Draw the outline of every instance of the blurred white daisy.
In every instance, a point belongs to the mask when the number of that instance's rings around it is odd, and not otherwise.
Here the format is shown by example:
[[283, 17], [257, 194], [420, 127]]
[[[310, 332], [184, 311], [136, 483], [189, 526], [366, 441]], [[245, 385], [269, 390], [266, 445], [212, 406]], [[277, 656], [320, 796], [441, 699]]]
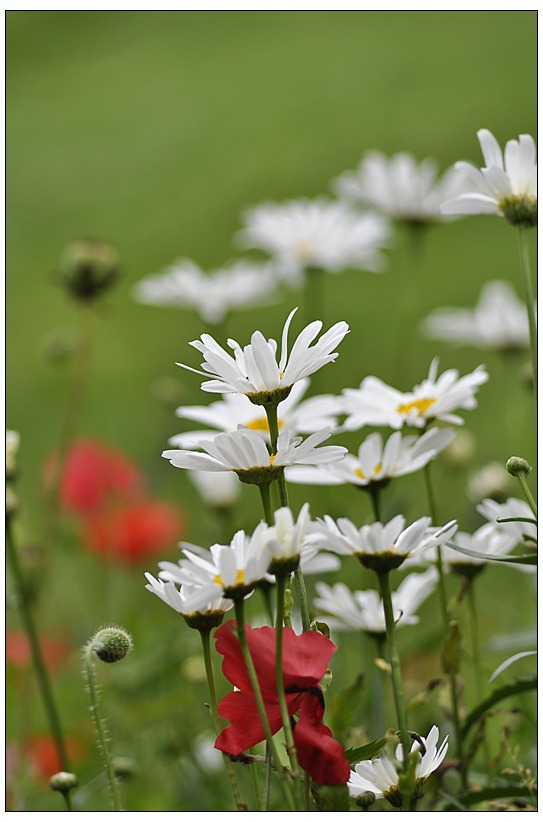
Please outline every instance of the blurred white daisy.
[[496, 462], [491, 462], [481, 468], [470, 476], [467, 486], [467, 495], [473, 503], [478, 503], [487, 498], [497, 499], [502, 498], [504, 501], [508, 492], [513, 484], [512, 478], [502, 463]]
[[234, 471], [243, 482], [258, 484], [264, 484], [276, 479], [285, 467], [296, 463], [311, 464], [334, 461], [343, 458], [347, 449], [341, 446], [332, 446], [316, 447], [331, 436], [330, 428], [311, 434], [304, 442], [301, 437], [295, 437], [289, 429], [283, 430], [279, 433], [276, 454], [270, 454], [264, 441], [257, 432], [241, 426], [237, 431], [229, 433], [219, 433], [211, 440], [203, 440], [196, 443], [206, 453], [184, 450], [169, 450], [162, 453], [163, 457], [167, 459], [176, 467], [192, 470], [221, 471]]
[[497, 522], [498, 519], [523, 518], [533, 520], [534, 516], [532, 510], [526, 501], [510, 497], [505, 503], [500, 504], [491, 499], [486, 499], [477, 507], [477, 511], [489, 521], [495, 531], [509, 534], [515, 537], [517, 543], [524, 542], [534, 543], [537, 539], [537, 526], [531, 522]]
[[[191, 431], [176, 435], [169, 440], [169, 444], [176, 447], [190, 449], [194, 447], [194, 440], [213, 439], [219, 431], [235, 431], [241, 425], [256, 431], [269, 443], [270, 438], [266, 410], [261, 406], [255, 406], [245, 394], [225, 394], [223, 400], [212, 403], [208, 406], [185, 406], [177, 409], [176, 414], [180, 418], [193, 420], [211, 426], [213, 430]], [[309, 378], [304, 378], [292, 386], [291, 394], [278, 405], [278, 429], [287, 428], [296, 433], [313, 433], [326, 427], [334, 431], [337, 427], [337, 416], [339, 412], [338, 398], [331, 395], [321, 395], [302, 400], [310, 382]]]
[[229, 508], [236, 504], [240, 497], [241, 493], [240, 485], [235, 474], [228, 472], [212, 472], [191, 470], [189, 474], [191, 480], [198, 490], [205, 503], [214, 508]]
[[[322, 582], [318, 582], [314, 585], [320, 597], [313, 599], [313, 604], [322, 611], [338, 618], [333, 620], [325, 618], [332, 628], [341, 629], [355, 629], [380, 636], [386, 633], [386, 627], [383, 603], [376, 591], [371, 589], [353, 592], [343, 583], [338, 583], [332, 587]], [[413, 573], [408, 575], [392, 595], [392, 602], [396, 627], [417, 624], [420, 618], [414, 613], [435, 588], [439, 573], [435, 568], [431, 567], [422, 574]]]
[[399, 567], [406, 558], [440, 544], [452, 537], [458, 527], [455, 520], [440, 528], [431, 527], [431, 517], [421, 517], [405, 529], [405, 518], [401, 515], [396, 516], [386, 524], [376, 522], [357, 528], [348, 518], [339, 518], [336, 523], [330, 516], [325, 515], [324, 519], [318, 519], [311, 527], [310, 542], [323, 549], [343, 555], [353, 555], [365, 566], [377, 569], [381, 566], [388, 568]]
[[177, 362], [182, 367], [207, 377], [211, 375], [215, 378], [201, 384], [203, 390], [215, 393], [240, 393], [249, 396], [256, 405], [270, 400], [270, 395], [280, 391], [283, 395], [277, 397], [278, 401], [287, 397], [293, 384], [314, 373], [324, 365], [335, 360], [338, 352], [332, 352], [350, 330], [346, 322], [337, 322], [312, 347], [311, 344], [322, 328], [322, 321], [311, 322], [298, 336], [289, 355], [287, 342], [289, 326], [297, 309], [293, 309], [283, 328], [281, 357], [278, 364], [276, 359], [277, 343], [274, 339], [266, 340], [260, 331], [255, 331], [251, 338], [251, 343], [242, 349], [236, 341], [229, 339], [227, 344], [234, 352], [234, 358], [225, 352], [210, 335], [203, 334], [200, 340], [189, 343], [202, 353], [205, 361], [202, 372]]
[[379, 151], [371, 151], [366, 154], [356, 171], [347, 171], [334, 181], [334, 189], [338, 196], [367, 205], [373, 206], [386, 215], [399, 221], [420, 222], [444, 221], [440, 209], [443, 203], [466, 191], [466, 184], [463, 176], [453, 168], [448, 169], [438, 181], [438, 166], [433, 160], [428, 158], [419, 163], [411, 154], [403, 152], [388, 158]]
[[18, 432], [13, 430], [6, 430], [6, 479], [12, 479], [16, 472], [16, 457], [20, 443], [20, 436]]
[[536, 148], [533, 138], [529, 135], [520, 135], [519, 140], [511, 140], [506, 143], [504, 156], [495, 137], [486, 129], [481, 129], [477, 133], [486, 166], [480, 169], [467, 162], [457, 162], [454, 167], [466, 176], [470, 183], [471, 191], [460, 195], [444, 203], [441, 208], [441, 213], [446, 215], [465, 214], [499, 214], [515, 224], [522, 222], [535, 225], [537, 221], [537, 175]]
[[[515, 545], [517, 540], [512, 534], [496, 531], [488, 522], [472, 534], [464, 532], [457, 532], [447, 543], [440, 546], [441, 558], [444, 565], [462, 575], [472, 575], [481, 569], [484, 565], [495, 557], [506, 556]], [[408, 567], [420, 563], [437, 562], [437, 550], [433, 545], [430, 549], [417, 553], [413, 559], [407, 561]], [[484, 554], [487, 558], [485, 559], [468, 555], [456, 550], [452, 545], [457, 545], [475, 553]]]
[[221, 323], [231, 310], [267, 304], [277, 285], [277, 281], [271, 264], [244, 260], [240, 260], [206, 274], [196, 263], [187, 259], [181, 259], [176, 262], [162, 274], [151, 275], [137, 283], [133, 290], [134, 298], [139, 302], [151, 305], [189, 308], [195, 310], [204, 321], [211, 323]]
[[[391, 759], [384, 748], [380, 752], [379, 757], [356, 764], [355, 768], [347, 785], [351, 796], [356, 797], [367, 791], [372, 791], [377, 799], [387, 798], [394, 807], [402, 807], [402, 799], [399, 789], [399, 776]], [[448, 749], [448, 735], [444, 740], [438, 750], [439, 732], [438, 728], [434, 725], [426, 738], [422, 737], [422, 743], [414, 742], [410, 752], [420, 751], [419, 758], [415, 773], [416, 787], [420, 788], [429, 775], [437, 769], [445, 757]], [[403, 748], [400, 742], [395, 751], [396, 761], [403, 762]]]
[[294, 285], [298, 285], [303, 281], [304, 271], [309, 268], [319, 268], [334, 273], [350, 268], [362, 269], [377, 272], [383, 270], [385, 259], [380, 250], [386, 246], [391, 234], [391, 229], [387, 220], [380, 215], [371, 213], [360, 214], [346, 203], [334, 201], [321, 197], [314, 200], [302, 199], [279, 203], [264, 203], [249, 210], [244, 215], [245, 228], [238, 233], [239, 241], [246, 247], [261, 249], [271, 254], [277, 262], [279, 274]]
[[270, 552], [272, 560], [272, 573], [284, 566], [293, 571], [299, 562], [302, 546], [306, 538], [310, 521], [309, 510], [309, 503], [305, 503], [300, 510], [297, 521], [295, 521], [291, 509], [287, 507], [282, 507], [274, 512], [274, 525], [267, 528], [263, 533], [263, 541]]
[[357, 457], [348, 453], [340, 462], [320, 467], [296, 466], [286, 469], [285, 476], [288, 481], [303, 484], [334, 485], [349, 483], [362, 487], [378, 482], [383, 483], [393, 478], [415, 472], [424, 466], [451, 442], [456, 433], [453, 429], [447, 428], [442, 429], [432, 428], [420, 437], [415, 435], [403, 437], [399, 431], [394, 432], [384, 445], [380, 433], [371, 433], [360, 446]]
[[431, 363], [428, 378], [413, 388], [413, 392], [403, 393], [387, 385], [378, 378], [371, 376], [364, 379], [358, 389], [343, 389], [343, 409], [348, 416], [344, 424], [345, 430], [357, 430], [366, 425], [385, 425], [398, 429], [405, 425], [421, 428], [425, 427], [430, 420], [437, 419], [454, 424], [462, 425], [464, 420], [451, 412], [458, 408], [471, 409], [477, 406], [475, 392], [489, 377], [482, 364], [472, 373], [460, 378], [456, 369], [447, 370], [437, 378], [438, 360], [436, 357]]
[[530, 340], [528, 320], [524, 303], [519, 300], [510, 284], [505, 281], [490, 281], [483, 287], [479, 300], [474, 309], [439, 308], [431, 313], [423, 322], [421, 327], [423, 334], [429, 338], [443, 340], [460, 345], [471, 345], [476, 347], [500, 350], [511, 350], [528, 348]]

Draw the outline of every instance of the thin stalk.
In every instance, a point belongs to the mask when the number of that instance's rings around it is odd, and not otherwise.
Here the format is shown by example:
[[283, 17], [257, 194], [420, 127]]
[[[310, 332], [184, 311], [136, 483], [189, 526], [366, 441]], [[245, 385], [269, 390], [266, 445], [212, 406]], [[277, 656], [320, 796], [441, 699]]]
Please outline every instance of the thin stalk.
[[537, 329], [530, 266], [527, 233], [527, 227], [523, 224], [517, 224], [517, 233], [519, 248], [520, 262], [529, 326], [531, 354], [533, 373], [535, 398], [537, 399]]
[[410, 749], [410, 738], [407, 731], [407, 723], [406, 706], [401, 671], [401, 664], [396, 642], [394, 618], [389, 577], [389, 571], [379, 571], [377, 573], [382, 601], [384, 608], [388, 648], [392, 674], [392, 678], [398, 725], [402, 745], [404, 753], [404, 769], [408, 763], [408, 753]]
[[277, 591], [276, 600], [276, 655], [275, 662], [276, 686], [287, 747], [287, 751], [290, 762], [291, 768], [297, 779], [298, 773], [298, 766], [290, 721], [283, 683], [282, 656], [283, 619], [286, 576], [280, 573], [276, 578]]
[[413, 331], [414, 322], [419, 300], [419, 274], [422, 258], [426, 224], [414, 222], [405, 222], [406, 233], [402, 277], [402, 281], [399, 290], [399, 305], [396, 328], [396, 336], [394, 348], [394, 362], [398, 378], [405, 379], [410, 373], [409, 365], [412, 358], [412, 345], [415, 338]]
[[69, 790], [64, 792], [62, 792], [67, 807], [67, 811], [72, 812], [74, 811], [74, 809]]
[[[446, 591], [445, 578], [442, 559], [441, 546], [437, 546], [436, 551], [437, 558], [436, 563], [438, 574], [438, 589], [441, 613], [442, 617], [444, 632], [448, 634], [449, 617], [448, 600]], [[430, 463], [427, 463], [423, 469], [424, 478], [428, 501], [429, 510], [433, 525], [437, 525], [437, 509], [431, 476]]]
[[289, 785], [272, 736], [259, 684], [245, 634], [243, 599], [236, 599], [234, 603], [238, 638], [248, 673], [258, 710], [266, 741], [280, 778], [280, 786], [290, 811], [296, 811]]
[[456, 685], [456, 679], [455, 674], [449, 675], [451, 698], [451, 703], [453, 718], [453, 722], [455, 730], [456, 744], [456, 753], [457, 757], [460, 762], [460, 773], [462, 784], [464, 791], [467, 787], [467, 775], [463, 762], [462, 742], [461, 731], [461, 726]]
[[474, 589], [474, 579], [470, 579], [467, 588], [469, 612], [470, 612], [470, 623], [472, 646], [472, 653], [474, 664], [475, 676], [476, 682], [477, 698], [478, 702], [482, 701], [483, 696], [482, 677], [479, 656], [479, 637], [478, 622], [476, 604]]
[[526, 474], [520, 471], [516, 475], [524, 494], [533, 513], [535, 518], [537, 519], [537, 506], [534, 500], [526, 481]]
[[58, 712], [47, 670], [42, 657], [37, 634], [31, 612], [28, 594], [23, 574], [19, 562], [13, 538], [11, 522], [11, 516], [6, 516], [6, 547], [18, 594], [18, 604], [24, 628], [28, 636], [31, 648], [33, 666], [53, 739], [64, 771], [70, 772], [69, 759], [67, 753]]
[[[385, 689], [384, 672], [376, 666], [374, 666], [374, 709], [372, 713], [372, 723], [374, 736], [380, 736], [386, 727], [385, 722]], [[378, 657], [383, 659], [384, 643], [383, 635], [372, 635], [376, 644]]]
[[94, 682], [92, 663], [93, 645], [90, 641], [85, 650], [85, 662], [88, 686], [91, 699], [91, 703], [93, 715], [98, 735], [100, 747], [103, 755], [108, 779], [111, 790], [114, 808], [114, 811], [118, 812], [122, 811], [117, 783], [107, 740], [107, 737], [99, 708], [98, 697]]
[[370, 483], [367, 487], [367, 489], [371, 499], [373, 513], [375, 522], [381, 522], [380, 497], [380, 490], [374, 483]]
[[[217, 736], [222, 732], [222, 724], [218, 709], [218, 704], [211, 655], [211, 643], [210, 641], [211, 629], [199, 631], [201, 639], [204, 659], [205, 670], [209, 689], [210, 699], [210, 711]], [[233, 794], [237, 809], [240, 811], [245, 811], [245, 806], [242, 801], [232, 761], [223, 751], [223, 758], [229, 777]], [[258, 811], [262, 810], [261, 804], [259, 804], [259, 797], [257, 794], [256, 798]]]
[[49, 545], [55, 540], [57, 523], [60, 506], [60, 488], [66, 456], [71, 443], [74, 437], [81, 408], [91, 359], [94, 319], [94, 312], [92, 308], [84, 305], [81, 309], [81, 330], [75, 357], [73, 376], [69, 392], [61, 431], [57, 459], [55, 464], [50, 495], [49, 514], [46, 531], [46, 544]]
[[261, 812], [267, 810], [267, 804], [264, 806], [264, 800], [259, 778], [257, 764], [256, 762], [251, 762], [250, 769], [257, 810]]
[[270, 499], [270, 487], [271, 483], [266, 483], [258, 486], [260, 493], [266, 522], [269, 526], [273, 526], [273, 518]]

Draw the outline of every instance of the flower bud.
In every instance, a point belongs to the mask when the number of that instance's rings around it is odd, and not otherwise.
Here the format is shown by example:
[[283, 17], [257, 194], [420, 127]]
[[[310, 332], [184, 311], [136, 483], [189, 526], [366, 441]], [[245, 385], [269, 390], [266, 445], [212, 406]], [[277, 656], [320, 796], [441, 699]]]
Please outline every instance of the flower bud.
[[117, 280], [119, 271], [119, 261], [116, 249], [110, 244], [104, 241], [87, 239], [78, 239], [69, 244], [64, 251], [61, 262], [60, 271], [61, 283], [74, 298], [84, 302], [91, 301], [105, 291]]
[[374, 793], [370, 791], [366, 791], [360, 795], [356, 799], [356, 804], [360, 807], [366, 809], [374, 804], [376, 798]]
[[512, 196], [504, 201], [500, 206], [503, 213], [507, 220], [513, 225], [524, 225], [528, 227], [533, 227], [537, 226], [537, 201], [534, 197], [520, 196]]
[[520, 473], [524, 475], [529, 473], [532, 469], [531, 467], [525, 459], [518, 457], [511, 457], [506, 464], [507, 471], [512, 475], [518, 477]]
[[130, 636], [124, 629], [117, 627], [107, 627], [98, 631], [91, 641], [92, 650], [101, 661], [107, 663], [112, 663], [121, 660], [129, 653], [132, 648], [132, 640]]
[[135, 775], [137, 769], [135, 761], [133, 759], [126, 757], [114, 757], [112, 760], [112, 765], [116, 777], [123, 778], [125, 779]]
[[52, 790], [60, 792], [64, 794], [77, 787], [79, 783], [79, 781], [76, 775], [72, 773], [61, 771], [52, 776], [49, 783]]

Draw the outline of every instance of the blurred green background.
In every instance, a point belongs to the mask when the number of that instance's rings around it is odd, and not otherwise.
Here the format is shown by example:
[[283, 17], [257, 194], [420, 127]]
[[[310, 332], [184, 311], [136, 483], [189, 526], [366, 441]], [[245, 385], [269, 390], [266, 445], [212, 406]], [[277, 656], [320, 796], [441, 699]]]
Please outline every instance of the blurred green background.
[[[198, 366], [199, 359], [187, 344], [205, 329], [191, 312], [138, 305], [130, 296], [135, 282], [186, 255], [205, 268], [216, 267], [240, 254], [233, 241], [244, 208], [262, 201], [329, 194], [331, 179], [355, 167], [367, 149], [435, 157], [442, 170], [461, 158], [481, 165], [476, 130], [488, 127], [502, 144], [524, 132], [536, 136], [536, 11], [7, 11], [7, 255], [7, 426], [21, 432], [19, 539], [26, 544], [39, 543], [44, 517], [38, 486], [43, 459], [58, 439], [71, 367], [47, 362], [43, 352], [52, 333], [73, 333], [78, 321], [76, 310], [54, 283], [62, 250], [74, 237], [99, 237], [115, 243], [122, 258], [123, 278], [100, 310], [91, 373], [78, 432], [100, 435], [127, 451], [148, 472], [154, 493], [179, 503], [188, 511], [185, 538], [203, 545], [218, 537], [212, 522], [198, 511], [197, 495], [184, 473], [159, 457], [169, 437], [186, 428], [173, 414], [176, 404], [204, 404], [212, 399], [199, 391], [199, 378], [177, 369], [175, 360]], [[104, 621], [119, 621], [134, 634], [136, 649], [123, 670], [107, 672], [104, 698], [113, 739], [122, 751], [138, 759], [141, 775], [129, 785], [131, 810], [229, 810], [226, 780], [221, 783], [226, 805], [186, 758], [187, 740], [207, 726], [204, 683], [188, 681], [180, 695], [179, 665], [198, 650], [197, 638], [175, 620], [175, 614], [144, 591], [142, 571], [108, 570], [75, 548], [68, 529], [56, 554], [48, 558], [39, 611], [40, 626], [68, 626], [73, 644], [82, 644]], [[505, 363], [495, 354], [420, 339], [414, 328], [409, 366], [400, 376], [395, 369], [395, 333], [404, 261], [404, 237], [399, 230], [383, 276], [354, 270], [326, 280], [325, 325], [345, 319], [353, 331], [342, 344], [337, 362], [323, 373], [320, 390], [336, 394], [372, 373], [406, 391], [426, 376], [432, 358], [465, 374], [484, 361], [491, 379], [479, 392], [479, 409], [463, 414], [477, 444], [470, 471], [493, 460], [504, 463], [514, 452], [535, 463], [535, 405], [518, 372], [529, 356]], [[502, 218], [477, 216], [433, 228], [428, 234], [420, 275], [418, 321], [439, 305], [474, 306], [485, 281], [506, 278], [522, 296], [515, 232]], [[482, 639], [529, 625], [534, 617], [531, 582], [524, 574], [493, 567], [488, 571]], [[469, 531], [480, 523], [465, 492], [466, 475], [440, 463], [435, 470], [442, 521], [455, 517]], [[301, 297], [289, 291], [280, 306], [242, 312], [230, 318], [227, 332], [244, 344], [256, 327], [277, 339], [287, 315]], [[350, 489], [311, 489], [312, 515], [349, 514], [361, 524], [370, 511], [368, 500]], [[421, 476], [402, 479], [385, 497], [385, 515], [403, 511], [410, 520], [427, 513]], [[86, 697], [79, 685], [77, 652], [61, 683], [68, 727], [86, 715]], [[404, 653], [432, 646], [434, 599], [423, 607], [420, 627], [406, 630]], [[338, 687], [350, 682], [360, 664], [346, 642], [334, 659]], [[29, 810], [55, 810], [58, 798], [35, 785], [26, 793]], [[245, 489], [236, 525], [252, 530], [255, 524], [254, 489]], [[20, 732], [16, 694], [8, 691], [9, 735]], [[92, 798], [84, 810], [108, 809], [104, 793]], [[365, 433], [334, 439], [355, 449]], [[417, 682], [439, 670], [435, 653]], [[308, 493], [293, 486], [292, 505], [297, 509]], [[86, 776], [99, 772], [98, 755], [92, 750]], [[45, 727], [39, 704], [34, 703], [32, 723]], [[488, 658], [489, 673], [508, 653]], [[360, 570], [355, 585], [371, 584]], [[535, 261], [535, 236], [529, 237]]]

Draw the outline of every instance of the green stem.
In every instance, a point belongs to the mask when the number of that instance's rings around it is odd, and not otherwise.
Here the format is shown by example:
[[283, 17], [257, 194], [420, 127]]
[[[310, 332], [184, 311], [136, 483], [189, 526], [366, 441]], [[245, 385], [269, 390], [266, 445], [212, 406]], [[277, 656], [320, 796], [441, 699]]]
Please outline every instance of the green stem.
[[99, 740], [99, 745], [103, 754], [108, 779], [111, 789], [114, 808], [114, 811], [118, 812], [122, 811], [116, 778], [114, 771], [106, 734], [101, 715], [98, 702], [98, 696], [95, 688], [92, 664], [92, 658], [93, 650], [92, 641], [86, 646], [85, 653], [85, 661], [87, 676], [88, 687], [91, 699], [92, 710]]
[[258, 486], [260, 493], [266, 522], [270, 527], [273, 526], [273, 518], [270, 499], [270, 487], [271, 483], [266, 483]]
[[71, 812], [75, 811], [73, 805], [69, 791], [64, 791], [63, 794], [64, 799], [67, 807], [67, 811]]
[[291, 726], [283, 683], [282, 658], [283, 620], [285, 588], [286, 586], [286, 576], [280, 573], [276, 578], [277, 591], [276, 596], [276, 656], [275, 661], [276, 687], [280, 708], [288, 754], [292, 771], [296, 779], [298, 778], [298, 766]]
[[272, 736], [260, 688], [245, 634], [243, 599], [236, 599], [234, 602], [238, 637], [257, 706], [266, 741], [280, 778], [281, 789], [290, 811], [296, 811], [289, 785]]
[[461, 731], [461, 726], [456, 685], [456, 678], [455, 674], [451, 674], [449, 677], [451, 697], [451, 703], [456, 740], [456, 754], [460, 764], [460, 773], [463, 789], [467, 790], [467, 774], [463, 762], [462, 742]]
[[381, 522], [380, 499], [380, 490], [374, 483], [370, 483], [367, 487], [371, 500], [374, 517], [375, 522]]
[[392, 673], [392, 677], [398, 724], [404, 756], [404, 768], [407, 767], [410, 748], [410, 738], [407, 731], [407, 718], [401, 671], [401, 664], [396, 642], [394, 617], [389, 577], [389, 571], [378, 571], [377, 573], [382, 601], [384, 608], [388, 648]]
[[[442, 559], [441, 545], [436, 547], [436, 564], [438, 572], [438, 589], [441, 613], [443, 624], [444, 633], [447, 634], [449, 629], [449, 612], [445, 581], [445, 577]], [[431, 476], [430, 462], [423, 467], [423, 472], [428, 502], [429, 510], [433, 526], [437, 525], [437, 509]]]
[[517, 474], [517, 477], [526, 498], [534, 516], [537, 520], [537, 506], [534, 500], [527, 483], [525, 474], [519, 471]]
[[11, 517], [9, 514], [6, 518], [6, 548], [18, 595], [17, 599], [22, 621], [30, 642], [33, 666], [53, 739], [64, 771], [70, 771], [69, 762], [58, 713], [46, 667], [42, 657], [37, 634], [31, 613], [28, 593], [13, 538], [11, 522]]
[[527, 233], [527, 226], [520, 223], [517, 227], [520, 261], [529, 326], [531, 354], [533, 373], [535, 398], [537, 398], [537, 332], [533, 293], [530, 266]]
[[295, 576], [302, 622], [302, 629], [304, 632], [310, 630], [311, 620], [308, 599], [302, 570], [300, 566], [298, 566], [295, 572]]
[[[210, 642], [211, 629], [199, 631], [201, 639], [203, 652], [205, 669], [210, 695], [210, 711], [217, 736], [222, 732], [222, 724], [218, 709], [218, 704], [211, 655], [211, 640]], [[239, 811], [243, 811], [246, 809], [241, 797], [237, 781], [232, 762], [227, 754], [223, 753], [223, 758], [229, 777], [236, 806]], [[257, 794], [257, 810], [262, 811]]]
[[479, 639], [478, 622], [474, 589], [474, 579], [470, 579], [467, 588], [469, 610], [470, 612], [470, 622], [472, 645], [472, 653], [474, 665], [476, 683], [477, 697], [477, 701], [481, 702], [483, 698], [482, 676], [481, 671], [479, 655]]

